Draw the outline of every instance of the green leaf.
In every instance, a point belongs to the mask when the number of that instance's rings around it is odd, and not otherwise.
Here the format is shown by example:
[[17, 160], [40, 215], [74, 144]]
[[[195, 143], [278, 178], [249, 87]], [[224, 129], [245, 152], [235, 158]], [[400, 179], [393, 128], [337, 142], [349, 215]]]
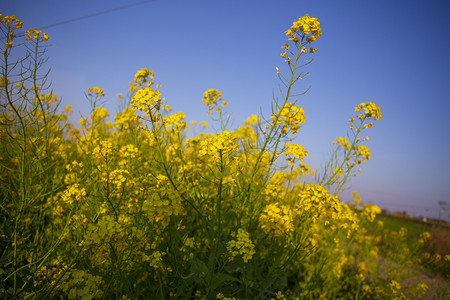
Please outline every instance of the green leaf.
[[216, 273], [213, 277], [212, 284], [212, 289], [214, 290], [219, 287], [223, 285], [226, 281], [232, 281], [237, 282], [241, 281], [237, 278], [227, 274], [221, 273], [217, 274]]
[[192, 261], [191, 259], [191, 271], [194, 273], [196, 273], [198, 278], [206, 278], [209, 273], [209, 271], [205, 263], [202, 261], [196, 258], [195, 257]]

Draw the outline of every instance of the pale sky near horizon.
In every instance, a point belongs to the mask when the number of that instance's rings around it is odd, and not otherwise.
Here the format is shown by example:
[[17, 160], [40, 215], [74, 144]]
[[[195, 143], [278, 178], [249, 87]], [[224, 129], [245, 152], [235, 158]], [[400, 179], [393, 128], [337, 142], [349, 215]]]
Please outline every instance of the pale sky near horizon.
[[[298, 104], [304, 108], [306, 120], [296, 141], [304, 146], [310, 155], [305, 162], [317, 170], [331, 150], [331, 143], [337, 137], [346, 135], [349, 117], [354, 116], [354, 107], [361, 102], [372, 101], [380, 106], [383, 117], [368, 131], [371, 160], [362, 166], [362, 174], [352, 180], [341, 199], [345, 202], [353, 190], [359, 191], [363, 203], [371, 202], [391, 211], [406, 211], [412, 215], [437, 218], [439, 211], [438, 201], [447, 201], [442, 217], [450, 222], [450, 137], [450, 119], [447, 115], [450, 109], [450, 1], [441, 0], [421, 1], [414, 0], [344, 1], [327, 0], [319, 1], [258, 1], [154, 0], [127, 8], [44, 29], [49, 35], [48, 61], [54, 92], [62, 98], [62, 103], [85, 115], [89, 113], [89, 103], [84, 96], [85, 89], [97, 85], [106, 92], [105, 105], [111, 115], [118, 110], [117, 93], [125, 94], [135, 72], [144, 67], [155, 71], [156, 82], [162, 84], [161, 92], [173, 111], [184, 111], [188, 120], [209, 121], [201, 100], [204, 90], [215, 88], [222, 92], [236, 126], [252, 114], [258, 114], [260, 109], [269, 114], [273, 88], [277, 90], [278, 82], [275, 67], [286, 68], [279, 54], [287, 39], [284, 33], [296, 19], [306, 14], [318, 18], [324, 34], [316, 41], [314, 61], [305, 69], [311, 73], [296, 88], [298, 92], [311, 87], [307, 94], [298, 99]], [[24, 23], [24, 28], [37, 28], [115, 8], [138, 1], [115, 0], [81, 1], [18, 0], [0, 2], [0, 14], [14, 15]]]

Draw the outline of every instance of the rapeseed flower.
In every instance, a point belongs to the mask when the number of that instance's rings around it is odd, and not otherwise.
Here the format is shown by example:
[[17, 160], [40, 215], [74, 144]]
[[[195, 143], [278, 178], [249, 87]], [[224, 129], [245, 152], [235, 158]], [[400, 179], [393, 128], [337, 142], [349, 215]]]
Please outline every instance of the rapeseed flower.
[[360, 112], [362, 109], [364, 112], [364, 114], [359, 114], [358, 117], [359, 119], [363, 119], [364, 117], [369, 118], [373, 117], [374, 120], [378, 120], [382, 117], [380, 109], [375, 103], [371, 102], [365, 102], [360, 104], [355, 108], [355, 112]]
[[294, 230], [292, 213], [289, 207], [285, 205], [280, 205], [277, 203], [273, 203], [275, 204], [270, 204], [265, 207], [262, 214], [260, 215], [259, 220], [260, 225], [264, 232], [274, 237], [283, 236], [287, 235], [289, 232]]
[[299, 107], [292, 103], [287, 103], [284, 107], [271, 115], [271, 119], [273, 120], [272, 126], [278, 125], [282, 125], [280, 135], [286, 135], [290, 131], [292, 135], [298, 132], [300, 128], [300, 124], [303, 124], [305, 121], [304, 112], [303, 108]]
[[244, 124], [251, 126], [257, 125], [259, 123], [259, 119], [258, 116], [254, 115], [251, 115], [247, 120], [242, 122]]
[[362, 215], [366, 216], [370, 222], [372, 222], [374, 221], [377, 214], [381, 213], [381, 209], [377, 206], [372, 204], [365, 204], [363, 207]]
[[301, 17], [296, 21], [294, 21], [292, 27], [285, 32], [285, 36], [289, 36], [289, 40], [291, 40], [296, 43], [299, 41], [299, 35], [301, 38], [306, 37], [307, 43], [311, 43], [314, 41], [320, 36], [322, 35], [320, 24], [316, 18], [312, 18], [307, 13], [305, 16]]
[[103, 89], [102, 89], [97, 86], [93, 86], [95, 87], [89, 88], [87, 90], [88, 96], [92, 96], [94, 91], [95, 95], [96, 99], [97, 98], [101, 96], [105, 96], [104, 91], [103, 93]]
[[42, 39], [41, 37], [42, 42], [46, 42], [48, 39], [48, 35], [45, 33], [44, 32], [43, 34], [41, 30], [36, 30], [31, 28], [25, 32], [25, 40], [28, 41], [35, 39], [37, 40], [39, 37], [41, 33], [42, 33]]
[[339, 137], [332, 143], [334, 144], [342, 147], [346, 150], [349, 150], [350, 148], [350, 144], [347, 139], [346, 137]]
[[299, 159], [300, 163], [301, 162], [305, 159], [303, 158], [308, 156], [308, 152], [305, 150], [303, 146], [298, 144], [293, 144], [288, 142], [284, 144], [284, 146], [286, 149], [284, 152], [285, 155], [291, 155], [295, 158]]
[[229, 260], [233, 260], [237, 256], [241, 256], [245, 263], [252, 259], [253, 254], [255, 254], [255, 247], [250, 238], [250, 234], [243, 229], [239, 228], [237, 232], [232, 233], [232, 236], [236, 238], [232, 240], [227, 243], [227, 249], [231, 256]]

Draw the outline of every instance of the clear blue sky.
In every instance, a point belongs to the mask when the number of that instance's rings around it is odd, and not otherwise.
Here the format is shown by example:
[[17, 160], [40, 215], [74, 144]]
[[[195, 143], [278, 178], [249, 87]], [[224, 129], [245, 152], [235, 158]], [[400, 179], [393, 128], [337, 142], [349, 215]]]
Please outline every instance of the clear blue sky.
[[[363, 166], [363, 173], [350, 182], [349, 189], [359, 191], [363, 202], [372, 202], [384, 208], [432, 217], [438, 217], [438, 201], [447, 201], [445, 216], [449, 221], [450, 207], [450, 117], [450, 1], [381, 0], [373, 1], [300, 1], [232, 0], [222, 1], [154, 0], [141, 5], [46, 29], [50, 39], [49, 62], [54, 91], [62, 100], [63, 105], [72, 105], [75, 110], [87, 115], [89, 108], [83, 92], [96, 84], [105, 90], [108, 111], [112, 114], [118, 109], [116, 94], [125, 94], [135, 72], [144, 67], [154, 70], [163, 95], [173, 110], [185, 112], [188, 120], [208, 121], [201, 99], [205, 89], [216, 88], [222, 92], [236, 125], [261, 108], [268, 114], [272, 97], [272, 89], [278, 86], [275, 67], [285, 67], [279, 53], [286, 39], [283, 33], [299, 17], [308, 14], [319, 19], [323, 33], [316, 43], [318, 49], [313, 62], [308, 68], [311, 73], [297, 89], [312, 88], [298, 103], [305, 109], [306, 122], [297, 141], [311, 153], [307, 161], [312, 168], [318, 168], [331, 149], [331, 143], [336, 137], [345, 135], [354, 107], [362, 101], [373, 101], [381, 107], [383, 118], [369, 131], [370, 139], [368, 146], [372, 154], [371, 160]], [[1, 1], [0, 12], [4, 15], [14, 14], [23, 22], [25, 28], [36, 28], [110, 9], [135, 2], [122, 0], [110, 1], [30, 1]], [[344, 193], [343, 200], [348, 200], [348, 193]]]

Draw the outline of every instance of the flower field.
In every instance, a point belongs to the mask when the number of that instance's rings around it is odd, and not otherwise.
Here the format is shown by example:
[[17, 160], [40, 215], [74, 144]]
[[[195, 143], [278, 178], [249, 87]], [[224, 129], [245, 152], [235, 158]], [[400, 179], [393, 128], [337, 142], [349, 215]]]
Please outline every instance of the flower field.
[[[297, 142], [305, 119], [303, 109], [296, 103], [300, 93], [296, 84], [308, 74], [301, 70], [317, 54], [313, 44], [322, 34], [318, 19], [306, 15], [296, 20], [285, 33], [287, 43], [281, 47], [281, 56], [286, 68], [276, 69], [280, 84], [279, 94], [274, 94], [271, 112], [266, 115], [252, 115], [239, 126], [231, 127], [231, 119], [220, 91], [208, 88], [201, 99], [216, 131], [212, 132], [206, 123], [187, 122], [185, 113], [173, 111], [161, 94], [154, 71], [144, 68], [137, 71], [129, 85], [126, 108], [112, 117], [101, 104], [105, 92], [97, 85], [86, 90], [92, 113], [75, 124], [70, 124], [71, 106], [61, 107], [57, 96], [51, 93], [47, 72], [44, 68], [47, 34], [31, 28], [22, 36], [14, 34], [24, 25], [15, 16], [1, 16], [2, 40], [0, 86], [0, 295], [6, 299], [253, 299], [415, 299], [427, 296], [428, 286], [416, 278], [420, 264], [431, 261], [441, 269], [450, 268], [450, 255], [423, 257], [430, 235], [427, 231], [412, 238], [404, 227], [399, 230], [386, 229], [376, 216], [381, 211], [376, 205], [361, 205], [356, 191], [350, 204], [341, 202], [338, 196], [352, 176], [360, 174], [362, 165], [370, 158], [367, 134], [381, 117], [381, 110], [374, 102], [362, 102], [349, 111], [349, 129], [331, 143], [334, 151], [322, 170], [313, 170], [304, 163], [309, 151]], [[445, 297], [445, 289], [437, 294]]]

